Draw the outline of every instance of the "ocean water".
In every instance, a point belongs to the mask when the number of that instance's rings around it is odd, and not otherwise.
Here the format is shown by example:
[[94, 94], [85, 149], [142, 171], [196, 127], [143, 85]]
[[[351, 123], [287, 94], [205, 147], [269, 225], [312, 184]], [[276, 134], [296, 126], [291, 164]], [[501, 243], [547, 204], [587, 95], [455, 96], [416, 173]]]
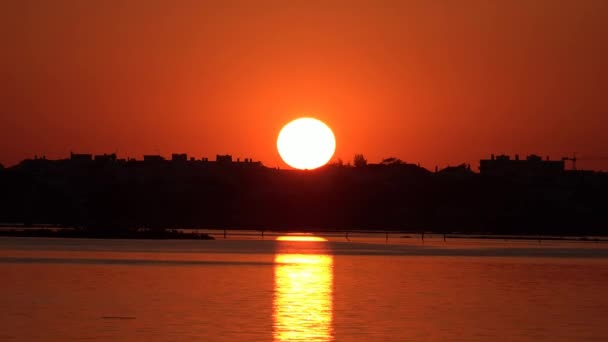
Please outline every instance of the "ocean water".
[[377, 236], [326, 236], [329, 242], [311, 238], [276, 240], [276, 235], [230, 234], [213, 241], [177, 241], [16, 238], [0, 238], [0, 340], [37, 341], [134, 341], [489, 341], [608, 341], [608, 247], [607, 243], [447, 239], [426, 239]]

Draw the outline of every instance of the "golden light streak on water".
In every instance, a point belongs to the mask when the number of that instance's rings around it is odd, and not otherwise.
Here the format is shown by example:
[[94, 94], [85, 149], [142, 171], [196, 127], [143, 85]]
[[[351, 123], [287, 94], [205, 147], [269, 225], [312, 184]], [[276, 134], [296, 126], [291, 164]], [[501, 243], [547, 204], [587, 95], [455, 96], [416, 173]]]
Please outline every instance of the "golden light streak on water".
[[273, 333], [274, 341], [333, 341], [332, 315], [333, 305], [333, 257], [329, 255], [313, 254], [276, 254], [275, 259], [275, 275], [273, 309]]
[[285, 236], [280, 236], [275, 239], [278, 241], [296, 241], [309, 242], [319, 242], [328, 241], [325, 238], [316, 236], [308, 235], [287, 235]]

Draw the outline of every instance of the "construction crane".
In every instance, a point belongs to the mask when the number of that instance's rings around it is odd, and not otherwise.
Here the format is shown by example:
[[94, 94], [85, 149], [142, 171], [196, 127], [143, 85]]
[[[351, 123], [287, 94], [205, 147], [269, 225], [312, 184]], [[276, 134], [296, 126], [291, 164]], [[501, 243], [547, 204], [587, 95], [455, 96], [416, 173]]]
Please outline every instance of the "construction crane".
[[563, 157], [562, 160], [565, 161], [571, 161], [572, 163], [572, 170], [577, 170], [576, 163], [578, 161], [608, 161], [608, 157], [606, 156], [592, 156], [578, 157], [577, 158], [576, 153], [573, 153], [572, 157]]

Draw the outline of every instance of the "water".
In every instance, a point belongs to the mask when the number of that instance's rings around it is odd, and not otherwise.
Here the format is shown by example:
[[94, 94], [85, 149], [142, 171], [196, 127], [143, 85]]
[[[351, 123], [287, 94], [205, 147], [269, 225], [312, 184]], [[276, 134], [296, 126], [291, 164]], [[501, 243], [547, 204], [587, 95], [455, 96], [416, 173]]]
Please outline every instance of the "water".
[[0, 238], [0, 340], [51, 341], [87, 340], [100, 341], [126, 341], [139, 340], [162, 341], [194, 340], [207, 341], [509, 341], [603, 341], [608, 339], [608, 294], [608, 243], [478, 240], [404, 239], [392, 235], [387, 245], [384, 237], [351, 236], [351, 243], [339, 236], [329, 237], [329, 241], [276, 241], [274, 236], [241, 235], [213, 241], [172, 241]]

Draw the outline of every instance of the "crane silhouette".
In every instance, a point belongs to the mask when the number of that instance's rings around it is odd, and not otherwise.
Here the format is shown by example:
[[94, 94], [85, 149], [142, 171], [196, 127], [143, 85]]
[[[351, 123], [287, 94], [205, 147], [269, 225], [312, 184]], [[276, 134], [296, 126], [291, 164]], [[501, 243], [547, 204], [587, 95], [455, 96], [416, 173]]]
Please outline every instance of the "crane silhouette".
[[603, 160], [608, 161], [608, 156], [591, 156], [577, 157], [576, 153], [573, 153], [572, 157], [563, 157], [562, 160], [564, 161], [568, 161], [572, 162], [572, 170], [577, 170], [576, 163], [578, 161], [601, 161]]

